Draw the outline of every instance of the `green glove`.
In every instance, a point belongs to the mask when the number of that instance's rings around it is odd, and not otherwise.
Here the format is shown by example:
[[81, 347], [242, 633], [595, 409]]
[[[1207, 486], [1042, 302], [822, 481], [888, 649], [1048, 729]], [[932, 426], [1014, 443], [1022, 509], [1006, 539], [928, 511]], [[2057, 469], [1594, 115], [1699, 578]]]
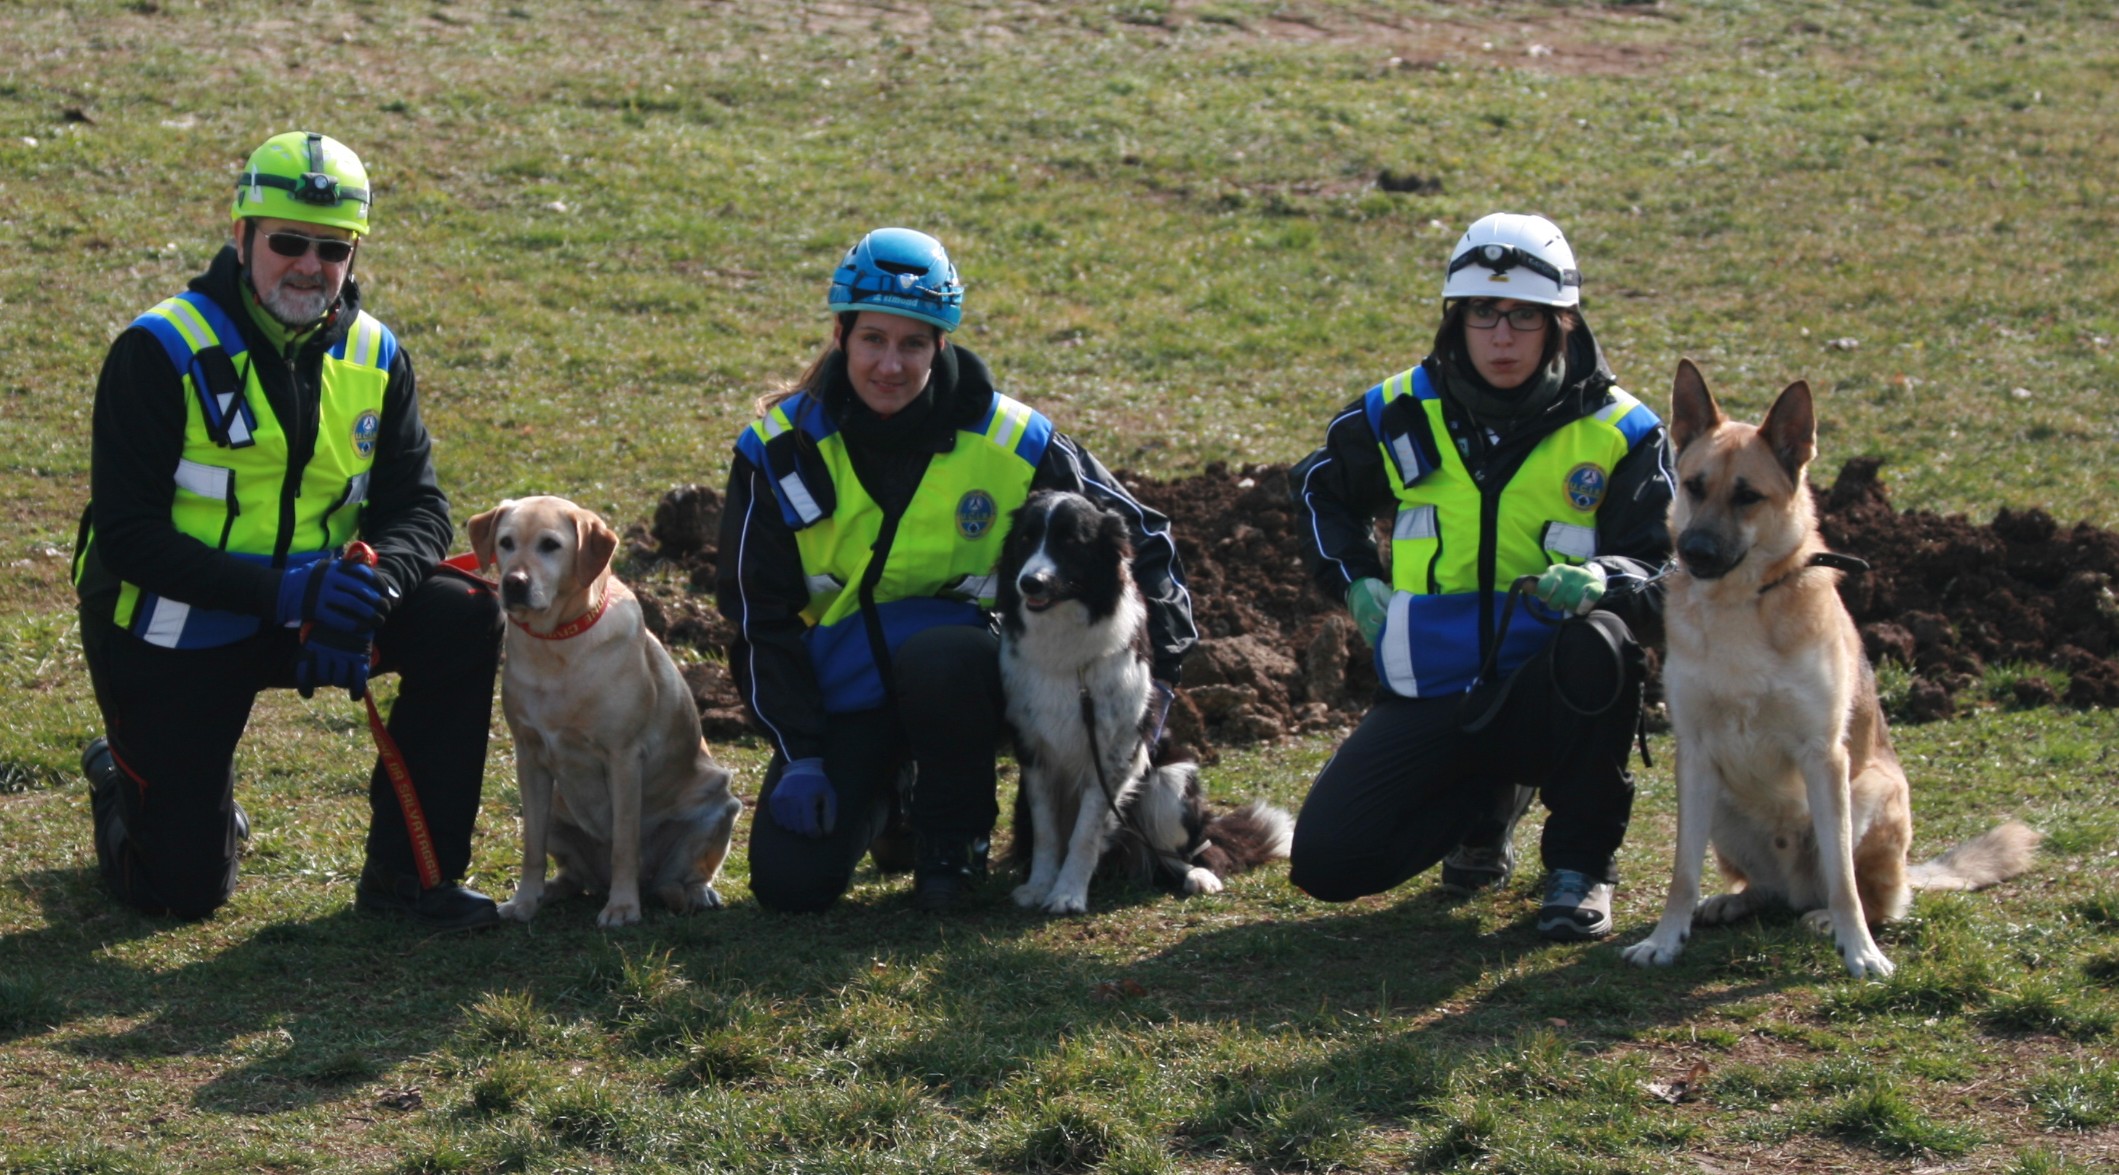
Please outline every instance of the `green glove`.
[[1385, 623], [1394, 589], [1380, 579], [1365, 577], [1355, 580], [1349, 587], [1347, 593], [1347, 606], [1365, 641], [1373, 647]]
[[1556, 564], [1549, 567], [1537, 580], [1531, 592], [1540, 601], [1557, 610], [1579, 616], [1591, 611], [1604, 594], [1607, 577], [1601, 568], [1593, 564], [1580, 566]]

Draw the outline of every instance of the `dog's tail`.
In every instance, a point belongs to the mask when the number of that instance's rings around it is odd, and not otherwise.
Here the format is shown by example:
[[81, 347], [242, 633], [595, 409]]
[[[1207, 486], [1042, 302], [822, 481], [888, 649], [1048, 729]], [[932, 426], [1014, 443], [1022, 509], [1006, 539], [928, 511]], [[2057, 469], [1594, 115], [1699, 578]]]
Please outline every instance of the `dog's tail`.
[[1209, 812], [1195, 762], [1181, 761], [1156, 767], [1133, 796], [1131, 811], [1149, 848], [1160, 860], [1165, 871], [1176, 874], [1179, 888], [1186, 893], [1219, 892], [1221, 880], [1290, 854], [1294, 819], [1280, 809], [1259, 801], [1217, 817]]
[[1908, 882], [1914, 889], [1967, 891], [1980, 889], [2018, 875], [2030, 867], [2043, 834], [2020, 822], [2010, 821], [1962, 843], [1926, 862], [1908, 868]]
[[1295, 819], [1285, 811], [1262, 801], [1254, 801], [1248, 805], [1212, 819], [1204, 831], [1212, 853], [1217, 850], [1227, 863], [1225, 868], [1218, 863], [1209, 865], [1216, 873], [1226, 876], [1258, 867], [1272, 860], [1289, 858]]

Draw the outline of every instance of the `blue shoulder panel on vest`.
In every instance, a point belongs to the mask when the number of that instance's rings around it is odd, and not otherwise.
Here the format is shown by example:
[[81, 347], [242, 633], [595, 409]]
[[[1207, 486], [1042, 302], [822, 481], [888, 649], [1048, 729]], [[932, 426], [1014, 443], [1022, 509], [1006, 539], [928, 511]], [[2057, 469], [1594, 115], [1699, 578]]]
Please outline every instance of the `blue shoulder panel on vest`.
[[1439, 398], [1439, 392], [1430, 378], [1426, 366], [1422, 364], [1414, 369], [1413, 382], [1413, 394], [1416, 399], [1425, 401]]
[[1033, 409], [1014, 450], [1016, 455], [1033, 467], [1039, 464], [1055, 430], [1051, 421], [1041, 413]]
[[1661, 423], [1655, 413], [1644, 404], [1638, 404], [1616, 422], [1616, 426], [1626, 439], [1629, 450], [1640, 443], [1643, 438], [1651, 434]]
[[1364, 395], [1363, 410], [1373, 436], [1379, 437], [1383, 435], [1382, 415], [1385, 404], [1384, 383], [1379, 383], [1368, 390]]
[[[392, 330], [369, 314], [367, 318], [379, 335], [373, 367], [385, 373], [390, 371], [399, 348], [399, 344]], [[343, 337], [331, 348], [330, 353], [333, 358], [343, 361], [347, 359], [347, 348], [354, 339], [356, 331], [349, 329]]]
[[181, 376], [191, 369], [192, 348], [174, 323], [165, 317], [148, 312], [141, 315], [131, 325], [147, 330], [162, 347], [176, 373]]
[[188, 291], [178, 296], [194, 307], [206, 321], [217, 337], [223, 350], [232, 356], [247, 351], [247, 344], [238, 326], [215, 300], [194, 291]]

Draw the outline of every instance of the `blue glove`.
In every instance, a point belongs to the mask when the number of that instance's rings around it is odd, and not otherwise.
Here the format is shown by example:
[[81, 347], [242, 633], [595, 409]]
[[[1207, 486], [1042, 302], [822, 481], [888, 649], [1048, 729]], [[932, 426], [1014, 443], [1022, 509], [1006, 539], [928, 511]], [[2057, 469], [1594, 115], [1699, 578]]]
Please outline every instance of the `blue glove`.
[[326, 557], [283, 573], [278, 592], [277, 623], [287, 626], [311, 620], [347, 634], [369, 634], [379, 625], [382, 616], [381, 597], [375, 570], [363, 563]]
[[297, 689], [304, 698], [310, 698], [319, 686], [343, 687], [347, 690], [351, 699], [358, 700], [365, 697], [371, 662], [368, 637], [339, 632], [327, 626], [320, 625], [313, 629], [302, 643], [296, 666]]
[[1373, 648], [1384, 626], [1394, 592], [1392, 588], [1382, 580], [1371, 577], [1356, 579], [1349, 587], [1347, 593], [1348, 609], [1365, 641]]
[[1175, 696], [1174, 688], [1163, 680], [1151, 678], [1152, 688], [1142, 726], [1148, 731], [1148, 737], [1145, 745], [1152, 751], [1160, 743], [1167, 717]]
[[781, 773], [769, 801], [770, 811], [776, 823], [789, 832], [806, 837], [816, 838], [829, 834], [835, 826], [837, 802], [835, 789], [824, 773], [821, 757], [790, 761]]
[[1606, 572], [1594, 564], [1579, 566], [1554, 563], [1540, 576], [1530, 593], [1553, 609], [1576, 616], [1585, 615], [1593, 609], [1604, 593], [1606, 584]]

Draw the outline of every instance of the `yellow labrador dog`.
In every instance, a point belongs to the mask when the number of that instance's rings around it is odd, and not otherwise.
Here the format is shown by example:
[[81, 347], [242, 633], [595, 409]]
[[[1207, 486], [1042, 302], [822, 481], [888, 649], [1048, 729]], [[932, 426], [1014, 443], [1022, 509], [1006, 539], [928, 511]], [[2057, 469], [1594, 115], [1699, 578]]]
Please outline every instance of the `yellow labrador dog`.
[[[481, 566], [498, 564], [501, 600], [509, 619], [503, 675], [504, 714], [513, 733], [522, 803], [523, 866], [513, 898], [499, 907], [502, 916], [527, 923], [544, 900], [592, 889], [608, 893], [597, 925], [611, 927], [639, 922], [643, 884], [677, 912], [716, 908], [723, 902], [711, 885], [727, 853], [741, 804], [703, 739], [695, 702], [667, 651], [645, 627], [637, 597], [609, 569], [618, 537], [600, 517], [562, 498], [542, 496], [504, 502], [468, 521], [472, 546]], [[547, 853], [559, 869], [546, 885]]]
[[[1758, 427], [1728, 420], [1690, 360], [1682, 360], [1675, 379], [1671, 429], [1679, 487], [1670, 511], [1678, 564], [1667, 582], [1664, 687], [1675, 738], [1679, 825], [1672, 879], [1660, 921], [1648, 938], [1622, 952], [1636, 965], [1665, 965], [1678, 958], [1693, 923], [1730, 923], [1774, 904], [1792, 906], [1814, 930], [1832, 932], [1846, 967], [1856, 977], [1887, 977], [1894, 967], [1873, 940], [1870, 927], [1904, 914], [1914, 889], [1977, 889], [2027, 869], [2040, 835], [2020, 823], [2006, 823], [1922, 865], [1907, 866], [1912, 827], [1907, 779], [1894, 751], [1859, 635], [1837, 592], [1841, 572], [1864, 565], [1827, 551], [1817, 529], [1805, 470], [1817, 449], [1811, 392], [1803, 381], [1787, 386]], [[1733, 891], [1698, 903], [1704, 852], [1710, 841]]]

